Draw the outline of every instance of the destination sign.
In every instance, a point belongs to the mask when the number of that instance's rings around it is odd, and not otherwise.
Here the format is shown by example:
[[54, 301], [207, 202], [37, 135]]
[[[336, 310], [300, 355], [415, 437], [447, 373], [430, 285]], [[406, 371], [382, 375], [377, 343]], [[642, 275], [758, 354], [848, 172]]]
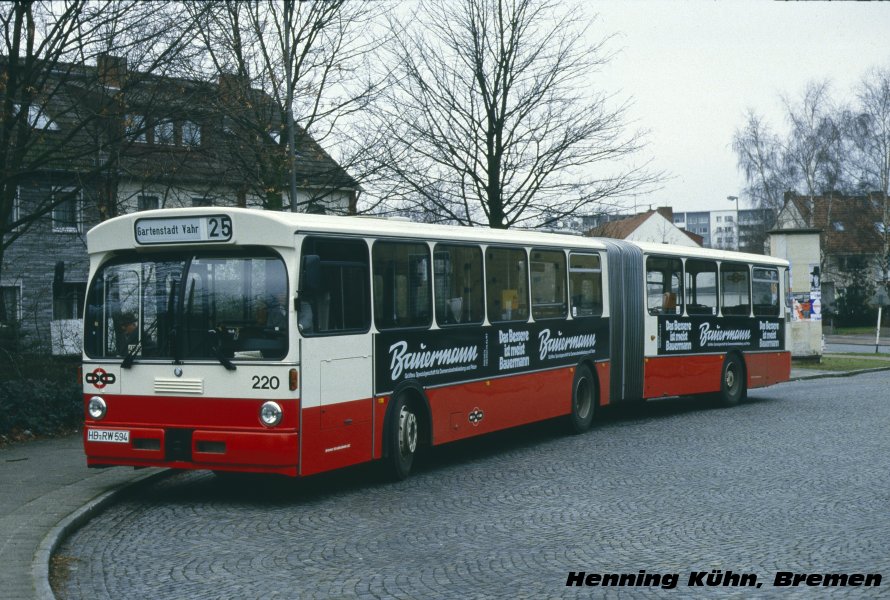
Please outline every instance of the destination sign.
[[135, 239], [138, 244], [146, 245], [155, 244], [223, 242], [231, 240], [233, 232], [231, 218], [225, 215], [206, 216], [138, 219], [135, 224]]

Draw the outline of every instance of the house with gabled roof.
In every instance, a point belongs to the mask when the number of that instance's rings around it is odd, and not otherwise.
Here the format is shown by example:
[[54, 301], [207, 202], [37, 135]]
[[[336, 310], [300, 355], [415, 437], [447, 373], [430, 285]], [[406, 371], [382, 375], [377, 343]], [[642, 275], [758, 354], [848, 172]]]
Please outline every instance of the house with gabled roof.
[[851, 283], [851, 271], [865, 268], [868, 279], [876, 283], [887, 281], [887, 239], [884, 215], [883, 196], [878, 193], [858, 196], [850, 196], [838, 193], [814, 196], [786, 192], [783, 206], [777, 217], [777, 230], [814, 230], [819, 232], [821, 251], [821, 278], [822, 306], [830, 309], [835, 303], [837, 296]]
[[702, 247], [702, 237], [698, 235], [679, 228], [673, 222], [673, 210], [669, 207], [661, 207], [622, 219], [603, 223], [587, 231], [585, 235], [592, 237], [603, 237], [641, 242], [660, 243], [694, 247]]
[[[114, 215], [157, 208], [217, 205], [336, 214], [355, 214], [360, 186], [306, 131], [296, 127], [295, 173], [297, 192], [295, 202], [290, 201], [284, 110], [265, 92], [251, 88], [243, 78], [223, 74], [216, 83], [128, 70], [126, 59], [100, 54], [96, 65], [58, 64], [43, 77], [52, 93], [35, 92], [26, 120], [35, 140], [28, 153], [51, 147], [51, 157], [36, 168], [14, 174], [15, 199], [5, 227], [3, 267], [0, 273], [0, 346], [64, 354], [79, 354], [81, 323], [88, 268], [84, 233], [92, 226]], [[42, 215], [27, 226], [15, 225], [34, 213]], [[0, 74], [10, 66], [0, 56]]]

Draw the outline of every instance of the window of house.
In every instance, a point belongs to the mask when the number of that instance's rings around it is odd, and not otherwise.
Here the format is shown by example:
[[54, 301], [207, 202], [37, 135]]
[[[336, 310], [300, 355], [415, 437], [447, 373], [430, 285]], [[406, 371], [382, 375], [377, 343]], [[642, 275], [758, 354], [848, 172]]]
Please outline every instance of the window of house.
[[534, 319], [565, 318], [567, 311], [566, 284], [566, 260], [565, 253], [561, 251], [545, 250], [532, 250], [530, 265], [531, 283], [532, 315]]
[[779, 275], [777, 269], [759, 268], [755, 267], [753, 270], [753, 299], [754, 303], [753, 310], [755, 316], [779, 316]]
[[299, 281], [298, 302], [298, 325], [302, 335], [328, 335], [349, 332], [367, 331], [370, 326], [370, 289], [368, 249], [365, 241], [333, 238], [309, 237], [304, 241], [302, 249], [302, 267]]
[[54, 232], [71, 233], [80, 231], [81, 199], [81, 194], [72, 188], [68, 189], [58, 189], [53, 191], [53, 196], [52, 201], [54, 205], [52, 212], [52, 227]]
[[[28, 108], [28, 116], [27, 120], [30, 127], [37, 129], [53, 131], [59, 130], [58, 124], [50, 118], [43, 107], [32, 104]], [[13, 104], [13, 115], [17, 115], [21, 109], [21, 104]]]
[[683, 291], [682, 284], [683, 270], [682, 261], [677, 258], [650, 256], [646, 260], [647, 303], [649, 314], [653, 315], [666, 314], [683, 314]]
[[19, 220], [19, 215], [21, 214], [22, 194], [22, 188], [18, 186], [15, 190], [15, 196], [12, 200], [12, 213], [9, 215], [10, 219], [10, 223], [14, 223]]
[[716, 222], [718, 222], [718, 223], [722, 221], [722, 217], [721, 216], [717, 216], [716, 218]]
[[599, 254], [585, 254], [571, 253], [569, 264], [569, 291], [571, 299], [571, 310], [573, 318], [578, 318], [594, 316], [600, 316], [602, 312], [602, 277]]
[[134, 114], [127, 114], [125, 117], [125, 132], [126, 138], [134, 142], [145, 143], [147, 142], [147, 134], [145, 124], [145, 119], [144, 115]]
[[173, 121], [169, 120], [161, 120], [156, 123], [153, 130], [154, 136], [154, 143], [160, 145], [172, 145], [175, 143], [174, 132], [175, 130]]
[[728, 263], [723, 263], [720, 269], [723, 312], [724, 316], [748, 316], [751, 310], [750, 303], [750, 274], [748, 265]]
[[160, 205], [159, 202], [159, 198], [156, 196], [139, 196], [137, 199], [137, 211], [153, 210], [158, 209]]
[[21, 317], [20, 309], [21, 303], [21, 288], [18, 286], [0, 286], [0, 296], [2, 296], [2, 303], [0, 303], [0, 324], [8, 326], [19, 322]]
[[196, 147], [201, 145], [201, 129], [198, 123], [190, 121], [184, 121], [182, 124], [181, 135], [182, 133], [182, 141], [183, 145]]
[[478, 324], [484, 320], [484, 298], [482, 252], [479, 247], [457, 245], [439, 244], [435, 246], [434, 259], [434, 273], [436, 304], [436, 321], [441, 326], [460, 324]]
[[54, 283], [53, 288], [53, 319], [58, 320], [81, 319], [83, 312], [83, 305], [86, 289], [86, 282], [63, 282], [60, 284]]
[[382, 330], [398, 328], [425, 327], [431, 324], [432, 311], [431, 270], [429, 247], [425, 243], [402, 242], [376, 242], [373, 247], [374, 314], [377, 327]]
[[526, 321], [529, 315], [528, 304], [528, 280], [527, 259], [525, 250], [521, 248], [489, 248], [486, 252], [486, 271], [487, 307], [490, 321]]
[[718, 310], [717, 293], [717, 265], [715, 261], [697, 260], [687, 260], [685, 264], [685, 275], [686, 310], [689, 315], [716, 315]]
[[726, 218], [726, 222], [730, 223], [734, 221], [734, 220], [733, 216], [729, 215]]

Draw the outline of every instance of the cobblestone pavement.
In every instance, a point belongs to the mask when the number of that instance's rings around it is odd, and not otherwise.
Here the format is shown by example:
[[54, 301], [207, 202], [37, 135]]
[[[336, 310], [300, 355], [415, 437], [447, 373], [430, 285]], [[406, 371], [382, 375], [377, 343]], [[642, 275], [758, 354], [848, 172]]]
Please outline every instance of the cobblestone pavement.
[[[545, 423], [433, 450], [410, 480], [396, 484], [380, 483], [373, 468], [363, 467], [301, 481], [243, 480], [232, 484], [199, 472], [171, 477], [98, 516], [59, 549], [64, 579], [61, 598], [446, 598], [831, 597], [874, 597], [890, 590], [890, 406], [887, 371], [848, 378], [799, 381], [751, 393], [751, 398], [734, 409], [710, 409], [694, 398], [648, 403], [636, 417], [616, 412], [605, 414], [596, 430], [581, 436], [564, 436], [558, 423]], [[565, 587], [569, 571], [636, 573], [644, 568], [648, 573], [680, 573], [679, 589]], [[771, 586], [776, 571], [882, 573], [881, 588], [778, 588]], [[763, 588], [688, 588], [689, 572], [715, 569], [756, 574]]]

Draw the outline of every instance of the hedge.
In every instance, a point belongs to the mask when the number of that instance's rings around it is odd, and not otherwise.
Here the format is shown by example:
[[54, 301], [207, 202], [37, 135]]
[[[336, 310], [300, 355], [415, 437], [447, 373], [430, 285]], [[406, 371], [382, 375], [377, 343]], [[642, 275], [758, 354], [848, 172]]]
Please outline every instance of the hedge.
[[22, 380], [0, 381], [0, 435], [5, 435], [16, 431], [20, 432], [29, 431], [36, 435], [50, 435], [79, 426], [83, 421], [82, 389], [74, 382], [55, 381], [44, 379], [20, 379]]
[[0, 435], [31, 433], [42, 436], [66, 432], [83, 424], [82, 394], [78, 374], [81, 357], [57, 357], [31, 353], [17, 353], [0, 350]]

